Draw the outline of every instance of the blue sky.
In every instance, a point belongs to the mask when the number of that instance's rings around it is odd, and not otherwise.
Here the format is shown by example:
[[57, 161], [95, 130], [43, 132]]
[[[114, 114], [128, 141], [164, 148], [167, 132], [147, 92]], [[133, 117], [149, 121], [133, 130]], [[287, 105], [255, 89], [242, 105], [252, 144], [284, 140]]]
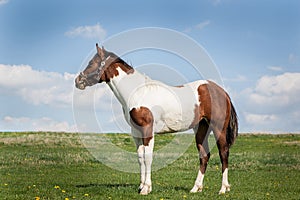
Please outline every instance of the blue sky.
[[[232, 0], [172, 1], [74, 1], [0, 0], [0, 98], [1, 102], [0, 111], [0, 130], [46, 130], [73, 131], [81, 125], [75, 123], [73, 117], [72, 99], [73, 95], [73, 80], [76, 73], [81, 69], [81, 65], [94, 48], [96, 42], [101, 43], [107, 39], [121, 32], [137, 28], [150, 27], [159, 27], [171, 29], [187, 35], [200, 44], [206, 50], [217, 66], [223, 80], [224, 86], [230, 94], [237, 108], [242, 132], [299, 132], [300, 102], [300, 15], [300, 1], [238, 1]], [[97, 110], [102, 131], [126, 131], [114, 122], [111, 109], [119, 116], [118, 106], [117, 102], [111, 103], [112, 95], [104, 85], [99, 85], [96, 90], [92, 89], [86, 92], [86, 96], [91, 95], [98, 101]], [[161, 54], [144, 51], [125, 57], [135, 66], [168, 59], [168, 55], [163, 59]], [[82, 125], [80, 131], [99, 131], [89, 125]], [[177, 64], [166, 61], [169, 66]], [[180, 83], [181, 79], [175, 79]]]

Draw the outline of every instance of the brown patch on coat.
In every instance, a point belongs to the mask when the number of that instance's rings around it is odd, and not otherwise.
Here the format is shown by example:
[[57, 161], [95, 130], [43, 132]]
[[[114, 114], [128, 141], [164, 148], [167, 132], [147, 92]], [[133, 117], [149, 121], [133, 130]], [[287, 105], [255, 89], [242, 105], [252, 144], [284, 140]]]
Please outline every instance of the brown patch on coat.
[[230, 110], [231, 105], [227, 93], [219, 86], [213, 82], [211, 81], [207, 81], [210, 83], [201, 85], [198, 88], [199, 99], [200, 103], [200, 112], [199, 110], [200, 116], [200, 120], [204, 118], [208, 123], [212, 123], [212, 125], [213, 129], [217, 132], [222, 131], [226, 131], [229, 122]]
[[119, 75], [119, 71], [116, 69], [119, 68], [127, 74], [130, 74], [134, 72], [134, 69], [119, 58], [117, 58], [117, 61], [113, 61], [113, 63], [109, 64], [110, 65], [104, 67], [101, 71], [101, 73], [100, 82], [104, 82], [108, 83], [114, 77]]
[[195, 128], [196, 124], [197, 126], [201, 120], [204, 119], [209, 123], [211, 118], [211, 98], [208, 87], [208, 84], [201, 84], [198, 88], [198, 97], [199, 105], [195, 104], [194, 111], [194, 117], [193, 121], [189, 127], [190, 128]]
[[148, 146], [150, 141], [153, 137], [153, 123], [154, 121], [152, 113], [147, 107], [143, 107], [143, 106], [139, 108], [133, 108], [129, 113], [131, 118], [130, 119], [131, 124], [137, 129], [141, 131], [142, 135], [143, 143], [143, 145]]
[[105, 67], [107, 68], [103, 70], [100, 78], [100, 82], [110, 82], [110, 81], [114, 76], [118, 76], [119, 74], [118, 70], [117, 72], [117, 67], [113, 66], [107, 66], [109, 67]]

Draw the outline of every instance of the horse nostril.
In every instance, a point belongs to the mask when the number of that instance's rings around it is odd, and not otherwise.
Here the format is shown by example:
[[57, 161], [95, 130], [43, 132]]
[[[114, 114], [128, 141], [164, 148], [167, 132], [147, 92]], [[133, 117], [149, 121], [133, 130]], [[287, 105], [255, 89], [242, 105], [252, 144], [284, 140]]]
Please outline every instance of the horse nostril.
[[81, 90], [85, 89], [86, 85], [85, 87], [85, 82], [82, 80], [81, 79], [79, 75], [75, 80], [75, 84], [76, 88], [81, 89]]
[[83, 84], [79, 84], [78, 87], [78, 89], [84, 90], [85, 88], [85, 84], [81, 83]]

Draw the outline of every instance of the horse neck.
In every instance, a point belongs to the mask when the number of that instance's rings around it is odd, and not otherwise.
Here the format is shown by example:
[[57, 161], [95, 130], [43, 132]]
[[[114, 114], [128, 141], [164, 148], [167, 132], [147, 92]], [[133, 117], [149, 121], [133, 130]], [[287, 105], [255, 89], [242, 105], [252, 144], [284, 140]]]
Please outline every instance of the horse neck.
[[130, 95], [139, 87], [143, 85], [148, 81], [151, 79], [135, 70], [134, 69], [132, 73], [127, 73], [122, 70], [121, 68], [117, 68], [118, 72], [118, 75], [112, 78], [108, 83], [109, 86], [116, 97], [122, 105], [124, 107], [128, 105], [127, 103], [130, 98]]

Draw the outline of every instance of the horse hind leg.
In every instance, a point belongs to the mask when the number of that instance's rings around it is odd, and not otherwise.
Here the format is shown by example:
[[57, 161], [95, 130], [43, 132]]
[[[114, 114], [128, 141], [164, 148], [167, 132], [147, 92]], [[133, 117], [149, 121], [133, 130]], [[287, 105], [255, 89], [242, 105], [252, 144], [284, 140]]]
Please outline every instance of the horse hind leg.
[[208, 139], [210, 131], [209, 125], [208, 124], [206, 120], [202, 119], [199, 123], [198, 128], [194, 129], [195, 132], [196, 146], [198, 150], [199, 154], [200, 166], [196, 180], [193, 187], [190, 192], [192, 193], [201, 192], [202, 192], [203, 186], [204, 175], [206, 170], [207, 166], [210, 156], [209, 146], [208, 143]]
[[[217, 145], [219, 150], [219, 154], [222, 165], [222, 184], [219, 194], [223, 194], [227, 191], [230, 191], [230, 185], [228, 181], [228, 166], [229, 150], [229, 146], [226, 140], [226, 131], [218, 132], [217, 130], [215, 135], [217, 140]], [[218, 134], [219, 133], [221, 134]]]

